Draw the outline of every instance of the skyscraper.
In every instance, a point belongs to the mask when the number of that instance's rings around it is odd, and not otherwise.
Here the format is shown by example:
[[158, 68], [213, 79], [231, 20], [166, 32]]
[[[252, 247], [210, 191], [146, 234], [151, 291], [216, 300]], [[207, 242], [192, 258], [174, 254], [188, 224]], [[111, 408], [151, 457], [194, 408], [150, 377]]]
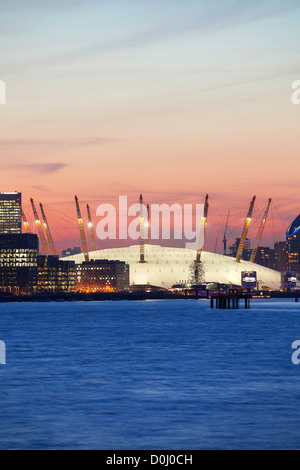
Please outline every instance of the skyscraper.
[[286, 234], [287, 239], [288, 251], [288, 265], [289, 271], [296, 271], [297, 275], [297, 279], [300, 280], [300, 213], [298, 216], [292, 223], [289, 227]]
[[15, 192], [6, 192], [4, 193], [0, 193], [0, 234], [18, 234], [22, 233], [22, 218], [20, 206], [21, 204], [21, 193]]

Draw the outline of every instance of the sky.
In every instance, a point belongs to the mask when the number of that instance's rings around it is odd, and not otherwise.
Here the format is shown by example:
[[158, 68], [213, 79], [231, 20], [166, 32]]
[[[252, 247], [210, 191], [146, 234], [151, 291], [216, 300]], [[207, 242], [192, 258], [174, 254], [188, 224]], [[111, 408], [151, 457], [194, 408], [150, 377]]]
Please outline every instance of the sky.
[[0, 105], [0, 191], [22, 191], [24, 209], [32, 222], [29, 197], [44, 204], [58, 249], [79, 244], [74, 198], [76, 193], [83, 205], [90, 202], [96, 224], [95, 210], [102, 202], [117, 204], [119, 195], [127, 195], [131, 202], [137, 202], [141, 192], [148, 203], [202, 203], [207, 192], [211, 197], [206, 248], [222, 252], [222, 241], [228, 210], [231, 210], [228, 233], [229, 243], [239, 236], [252, 196], [257, 194], [254, 222], [249, 235], [254, 240], [267, 199], [272, 195], [274, 204], [263, 244], [271, 244], [276, 240], [283, 240], [286, 228], [300, 212], [299, 176], [300, 172], [300, 106], [291, 104], [292, 83], [300, 78], [300, 0], [119, 0], [17, 0], [10, 2], [0, 0], [0, 80], [6, 81], [7, 105]]

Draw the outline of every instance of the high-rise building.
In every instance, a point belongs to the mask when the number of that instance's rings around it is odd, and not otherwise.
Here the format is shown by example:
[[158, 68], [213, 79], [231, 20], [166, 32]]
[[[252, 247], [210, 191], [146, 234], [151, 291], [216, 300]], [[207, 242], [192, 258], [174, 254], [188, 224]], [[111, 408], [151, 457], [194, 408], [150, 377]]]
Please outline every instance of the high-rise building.
[[20, 204], [21, 206], [21, 193], [15, 192], [7, 192], [3, 193], [0, 193], [0, 234], [18, 234], [22, 233], [22, 218]]
[[286, 234], [288, 249], [288, 267], [289, 271], [296, 271], [297, 279], [300, 280], [300, 213], [298, 216], [292, 223], [289, 227]]
[[37, 287], [37, 264], [38, 246], [39, 244], [37, 235], [33, 234], [0, 234], [0, 290], [16, 294], [29, 293], [35, 292]]

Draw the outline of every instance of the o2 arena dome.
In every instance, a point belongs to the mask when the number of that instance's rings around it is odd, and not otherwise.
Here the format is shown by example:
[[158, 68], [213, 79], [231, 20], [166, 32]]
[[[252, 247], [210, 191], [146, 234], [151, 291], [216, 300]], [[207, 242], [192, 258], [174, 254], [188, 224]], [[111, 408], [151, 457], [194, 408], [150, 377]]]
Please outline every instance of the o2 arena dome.
[[[145, 247], [145, 263], [140, 263], [140, 246], [138, 245], [128, 247], [109, 249], [89, 252], [90, 260], [115, 260], [124, 261], [130, 265], [130, 285], [148, 285], [168, 289], [177, 284], [189, 283], [191, 276], [191, 268], [196, 258], [196, 251], [182, 248], [165, 247], [147, 244]], [[260, 289], [265, 289], [279, 290], [281, 283], [281, 273], [247, 261], [236, 262], [235, 258], [218, 254], [203, 251], [201, 259], [203, 282], [221, 283], [226, 284], [241, 285], [241, 271], [256, 271]], [[63, 259], [68, 260], [73, 260], [77, 264], [84, 262], [84, 254], [78, 254]]]
[[[289, 228], [288, 228], [286, 236], [289, 237], [294, 236], [298, 231], [299, 233], [300, 232], [300, 217], [300, 213], [297, 218], [293, 221]], [[300, 237], [300, 233], [299, 234]]]

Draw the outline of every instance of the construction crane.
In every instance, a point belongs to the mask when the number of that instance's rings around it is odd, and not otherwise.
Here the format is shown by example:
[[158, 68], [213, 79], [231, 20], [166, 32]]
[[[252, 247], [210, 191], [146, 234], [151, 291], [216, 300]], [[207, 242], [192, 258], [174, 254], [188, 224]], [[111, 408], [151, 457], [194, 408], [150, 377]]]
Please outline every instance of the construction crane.
[[268, 203], [262, 219], [261, 224], [259, 228], [256, 240], [250, 257], [250, 262], [254, 263], [257, 253], [260, 242], [261, 241], [265, 226], [269, 212], [272, 200], [272, 198], [271, 197], [268, 201]]
[[205, 200], [203, 218], [202, 216], [201, 227], [201, 231], [203, 231], [203, 237], [201, 241], [200, 239], [199, 245], [197, 251], [196, 258], [196, 262], [200, 262], [201, 260], [201, 256], [203, 251], [205, 239], [205, 235], [207, 226], [207, 222], [208, 210], [209, 206], [208, 199], [209, 197], [207, 193]]
[[228, 212], [226, 225], [224, 235], [223, 242], [224, 250], [224, 254], [226, 257], [227, 253], [227, 230], [229, 221], [230, 213], [230, 209]]
[[50, 249], [51, 255], [56, 256], [58, 256], [57, 255], [53, 240], [49, 226], [42, 203], [40, 203], [40, 208], [43, 220], [44, 229], [45, 229], [47, 236], [48, 242]]
[[92, 251], [97, 251], [96, 241], [95, 239], [94, 226], [92, 220], [90, 208], [89, 204], [87, 204], [88, 225], [88, 226], [90, 234], [91, 245]]
[[84, 227], [83, 220], [82, 218], [78, 200], [77, 196], [75, 195], [76, 208], [77, 212], [77, 217], [80, 233], [83, 251], [84, 257], [86, 262], [89, 262], [90, 260], [89, 256], [87, 242]]
[[143, 212], [143, 197], [141, 193], [140, 196], [140, 263], [145, 263], [145, 245], [144, 226], [145, 226]]
[[240, 262], [242, 257], [246, 241], [249, 228], [251, 223], [253, 211], [256, 199], [256, 196], [254, 196], [250, 204], [249, 210], [247, 216], [244, 226], [243, 230], [238, 249], [236, 257], [236, 262]]
[[47, 256], [50, 254], [48, 245], [47, 244], [46, 238], [45, 238], [41, 222], [40, 221], [33, 199], [32, 198], [30, 199], [32, 207], [36, 225], [38, 230], [39, 237], [42, 244], [43, 251], [46, 256]]

